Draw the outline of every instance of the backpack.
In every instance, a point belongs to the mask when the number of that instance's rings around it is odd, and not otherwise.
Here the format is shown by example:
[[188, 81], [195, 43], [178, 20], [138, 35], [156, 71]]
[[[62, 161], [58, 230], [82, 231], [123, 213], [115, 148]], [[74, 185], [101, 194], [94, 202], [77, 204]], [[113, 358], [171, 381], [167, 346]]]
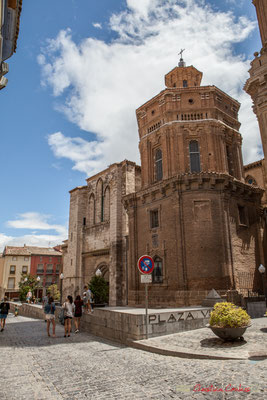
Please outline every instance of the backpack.
[[0, 309], [2, 314], [8, 314], [8, 308], [9, 310], [7, 303], [3, 302], [2, 304], [1, 302]]

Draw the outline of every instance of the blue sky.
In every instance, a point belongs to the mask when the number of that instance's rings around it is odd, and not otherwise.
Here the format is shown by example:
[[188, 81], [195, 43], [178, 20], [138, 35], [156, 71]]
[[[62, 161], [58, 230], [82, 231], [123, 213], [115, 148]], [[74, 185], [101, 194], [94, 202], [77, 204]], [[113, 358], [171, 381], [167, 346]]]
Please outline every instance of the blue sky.
[[241, 90], [248, 76], [247, 71], [254, 52], [261, 48], [254, 6], [248, 0], [209, 0], [45, 0], [24, 0], [23, 5], [17, 51], [9, 61], [8, 86], [0, 92], [1, 122], [1, 184], [0, 246], [8, 245], [54, 245], [67, 237], [69, 202], [69, 190], [85, 183], [85, 178], [112, 163], [127, 158], [139, 163], [138, 150], [138, 135], [135, 117], [135, 109], [162, 89], [164, 74], [177, 65], [179, 48], [186, 48], [184, 57], [188, 65], [192, 64], [204, 73], [203, 84], [214, 84], [242, 102], [240, 114], [242, 125], [244, 162], [250, 162], [262, 157], [256, 119], [251, 110], [251, 101]]

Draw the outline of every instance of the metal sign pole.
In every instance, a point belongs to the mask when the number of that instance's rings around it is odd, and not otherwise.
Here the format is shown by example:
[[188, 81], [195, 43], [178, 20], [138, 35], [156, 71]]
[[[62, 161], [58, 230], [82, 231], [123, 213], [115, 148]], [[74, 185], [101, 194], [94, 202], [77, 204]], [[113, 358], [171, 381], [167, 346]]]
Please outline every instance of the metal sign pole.
[[147, 284], [152, 282], [152, 273], [154, 269], [154, 262], [153, 258], [147, 255], [142, 255], [138, 260], [137, 265], [138, 269], [141, 274], [141, 283], [145, 284], [145, 321], [146, 339], [148, 339], [148, 286]]
[[145, 287], [145, 306], [146, 322], [146, 339], [148, 339], [148, 286], [146, 282]]

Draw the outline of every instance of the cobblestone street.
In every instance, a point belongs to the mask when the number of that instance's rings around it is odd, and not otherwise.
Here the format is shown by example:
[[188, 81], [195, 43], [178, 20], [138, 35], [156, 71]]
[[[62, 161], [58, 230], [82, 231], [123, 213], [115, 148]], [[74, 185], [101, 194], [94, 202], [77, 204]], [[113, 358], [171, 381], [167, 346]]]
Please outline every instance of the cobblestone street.
[[[1, 364], [0, 369], [1, 383], [0, 400], [45, 399], [188, 399], [194, 398], [219, 399], [246, 398], [267, 399], [267, 382], [266, 378], [267, 360], [259, 361], [244, 360], [238, 361], [192, 360], [154, 354], [116, 344], [84, 333], [72, 334], [70, 338], [64, 338], [63, 328], [57, 324], [56, 329], [57, 339], [48, 338], [46, 334], [46, 325], [43, 321], [9, 315], [7, 322], [6, 329], [0, 333], [0, 356]], [[204, 388], [215, 387], [224, 389], [229, 385], [250, 389], [249, 393], [239, 392], [194, 392], [194, 388], [198, 383]]]

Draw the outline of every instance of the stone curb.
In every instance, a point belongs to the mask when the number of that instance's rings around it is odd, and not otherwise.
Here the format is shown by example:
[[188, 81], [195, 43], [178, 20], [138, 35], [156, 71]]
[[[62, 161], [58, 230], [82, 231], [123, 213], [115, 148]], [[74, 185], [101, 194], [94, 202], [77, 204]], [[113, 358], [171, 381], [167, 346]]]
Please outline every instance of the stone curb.
[[183, 348], [177, 347], [177, 350], [172, 350], [164, 348], [156, 347], [149, 344], [143, 343], [140, 341], [134, 341], [128, 340], [127, 345], [134, 348], [149, 352], [162, 355], [176, 357], [191, 359], [197, 359], [220, 360], [242, 360], [263, 359], [267, 358], [267, 353], [248, 353], [247, 357], [230, 356], [226, 356], [213, 354], [208, 354], [190, 351], [187, 351]]

